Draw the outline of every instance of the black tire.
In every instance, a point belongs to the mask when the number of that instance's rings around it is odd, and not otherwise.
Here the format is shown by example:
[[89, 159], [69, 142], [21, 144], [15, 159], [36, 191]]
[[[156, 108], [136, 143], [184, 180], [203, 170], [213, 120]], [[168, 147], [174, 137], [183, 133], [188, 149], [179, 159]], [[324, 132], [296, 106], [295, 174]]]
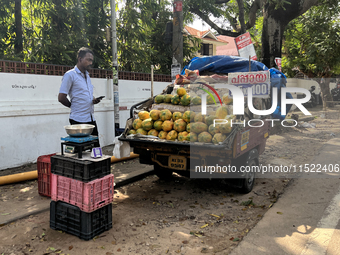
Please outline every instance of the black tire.
[[154, 166], [155, 175], [160, 179], [163, 180], [170, 180], [172, 177], [173, 171], [169, 169], [165, 168], [162, 167], [156, 164]]
[[[242, 182], [239, 184], [241, 184], [239, 189], [240, 193], [246, 194], [252, 191], [255, 181], [255, 172], [244, 172], [245, 176], [243, 177], [242, 178], [240, 182]], [[248, 166], [254, 166], [258, 165], [256, 160], [255, 159], [251, 159], [247, 165]]]

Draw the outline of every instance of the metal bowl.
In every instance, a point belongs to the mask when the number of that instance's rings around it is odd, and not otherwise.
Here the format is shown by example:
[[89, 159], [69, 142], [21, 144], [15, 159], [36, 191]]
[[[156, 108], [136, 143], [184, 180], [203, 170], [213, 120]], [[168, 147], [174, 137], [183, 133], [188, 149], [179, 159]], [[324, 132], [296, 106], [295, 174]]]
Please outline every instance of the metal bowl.
[[75, 125], [70, 125], [64, 126], [65, 129], [67, 134], [70, 136], [75, 137], [83, 137], [91, 135], [92, 132], [95, 126], [94, 125], [86, 124], [77, 124]]

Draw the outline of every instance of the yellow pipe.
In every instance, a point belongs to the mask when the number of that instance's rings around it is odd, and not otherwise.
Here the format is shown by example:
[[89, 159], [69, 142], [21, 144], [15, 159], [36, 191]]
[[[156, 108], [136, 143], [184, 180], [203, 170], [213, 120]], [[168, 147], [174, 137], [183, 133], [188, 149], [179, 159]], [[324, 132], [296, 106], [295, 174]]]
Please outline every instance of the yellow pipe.
[[117, 158], [113, 156], [111, 158], [111, 163], [113, 163], [117, 162], [131, 159], [139, 157], [139, 154], [135, 154], [132, 152], [131, 152], [129, 157]]
[[[38, 178], [38, 174], [37, 170], [33, 171], [27, 172], [22, 173], [4, 176], [0, 176], [0, 186], [2, 185], [20, 182], [23, 181], [36, 179]], [[129, 157], [117, 158], [113, 156], [111, 158], [111, 163], [127, 160], [139, 157], [139, 155], [132, 152], [131, 152]]]
[[0, 179], [0, 186], [6, 184], [15, 183], [23, 181], [36, 179], [38, 178], [38, 174], [37, 170], [33, 171], [16, 174], [4, 176], [1, 176]]

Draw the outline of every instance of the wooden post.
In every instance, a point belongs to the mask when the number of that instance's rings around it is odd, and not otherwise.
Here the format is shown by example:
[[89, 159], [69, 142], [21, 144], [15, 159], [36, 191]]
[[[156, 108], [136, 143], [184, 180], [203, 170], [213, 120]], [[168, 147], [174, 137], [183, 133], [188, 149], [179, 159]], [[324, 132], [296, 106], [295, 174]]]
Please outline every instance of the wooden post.
[[249, 54], [249, 72], [251, 72], [251, 56]]

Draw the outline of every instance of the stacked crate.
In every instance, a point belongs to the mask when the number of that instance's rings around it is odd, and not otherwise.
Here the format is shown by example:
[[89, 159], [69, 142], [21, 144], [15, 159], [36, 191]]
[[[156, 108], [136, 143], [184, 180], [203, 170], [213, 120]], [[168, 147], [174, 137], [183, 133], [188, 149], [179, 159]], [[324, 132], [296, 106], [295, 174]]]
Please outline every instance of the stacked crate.
[[57, 154], [55, 153], [53, 154], [39, 156], [37, 160], [38, 183], [38, 193], [43, 196], [51, 197], [51, 157]]
[[56, 155], [51, 157], [51, 192], [50, 219], [50, 226], [52, 229], [59, 230], [75, 235], [84, 240], [89, 240], [102, 233], [112, 228], [112, 206], [114, 187], [114, 177], [110, 170], [111, 161], [111, 157], [105, 156], [99, 159], [91, 159], [88, 154], [81, 159], [75, 158], [68, 155]]

